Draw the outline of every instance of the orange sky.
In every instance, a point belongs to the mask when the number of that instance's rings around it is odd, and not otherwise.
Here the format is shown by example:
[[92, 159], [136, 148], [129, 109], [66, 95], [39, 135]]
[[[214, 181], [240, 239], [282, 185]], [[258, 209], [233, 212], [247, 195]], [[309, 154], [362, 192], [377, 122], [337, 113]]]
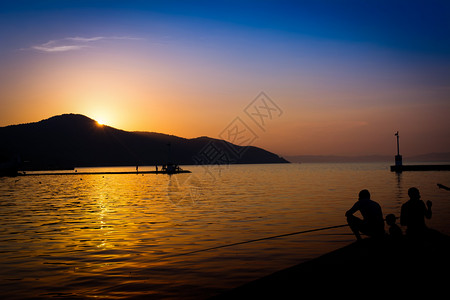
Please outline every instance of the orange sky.
[[[391, 28], [373, 32], [353, 32], [340, 23], [319, 30], [299, 21], [291, 24], [280, 17], [262, 26], [257, 14], [248, 22], [249, 10], [231, 20], [224, 15], [200, 16], [191, 12], [155, 12], [150, 8], [116, 8], [104, 12], [104, 20], [96, 20], [99, 8], [67, 9], [62, 12], [52, 10], [24, 11], [20, 8], [3, 8], [0, 23], [1, 28], [14, 28], [13, 32], [0, 31], [1, 44], [0, 49], [0, 126], [37, 121], [64, 113], [80, 113], [117, 128], [132, 131], [153, 131], [191, 138], [201, 136], [220, 137], [221, 133], [237, 116], [258, 135], [253, 144], [282, 155], [321, 154], [350, 155], [395, 154], [395, 131], [400, 130], [403, 154], [411, 155], [435, 152], [450, 152], [450, 58], [445, 52], [447, 45], [436, 44], [433, 49], [423, 49], [412, 44], [415, 39], [426, 39], [426, 33], [416, 37], [406, 29], [397, 30], [399, 35], [408, 33], [411, 39], [394, 44], [389, 35]], [[243, 111], [263, 90], [281, 110], [282, 114], [268, 121], [263, 128], [259, 128]], [[343, 21], [330, 10], [311, 11], [314, 18]], [[366, 21], [355, 17], [349, 21], [363, 28]], [[278, 7], [279, 13], [288, 15], [289, 7]], [[83, 22], [75, 21], [83, 13]], [[309, 9], [299, 6], [294, 9]]]

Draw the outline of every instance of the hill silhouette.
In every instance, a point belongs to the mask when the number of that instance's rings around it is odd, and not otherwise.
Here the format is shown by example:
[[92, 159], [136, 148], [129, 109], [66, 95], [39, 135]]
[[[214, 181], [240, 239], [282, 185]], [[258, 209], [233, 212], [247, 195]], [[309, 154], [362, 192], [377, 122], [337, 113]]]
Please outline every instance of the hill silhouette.
[[33, 170], [60, 169], [78, 167], [113, 166], [148, 165], [160, 165], [165, 164], [170, 160], [174, 163], [187, 165], [194, 164], [265, 163], [289, 163], [285, 159], [263, 149], [251, 146], [242, 147], [220, 140], [207, 137], [188, 139], [159, 133], [147, 132], [130, 132], [121, 130], [105, 125], [101, 126], [94, 120], [80, 114], [64, 114], [34, 123], [15, 125], [0, 127], [1, 152], [20, 156], [24, 164], [24, 169]]

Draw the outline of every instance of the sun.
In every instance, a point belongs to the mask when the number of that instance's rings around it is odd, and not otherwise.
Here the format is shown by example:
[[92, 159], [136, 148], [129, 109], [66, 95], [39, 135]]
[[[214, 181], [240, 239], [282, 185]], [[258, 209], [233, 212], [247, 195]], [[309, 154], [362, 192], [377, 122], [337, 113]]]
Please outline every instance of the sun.
[[111, 114], [104, 110], [102, 110], [102, 111], [90, 114], [91, 118], [96, 121], [96, 125], [100, 127], [106, 126], [110, 124], [111, 124], [112, 116]]
[[106, 126], [106, 125], [108, 121], [103, 117], [95, 117], [94, 119], [99, 127], [101, 127]]

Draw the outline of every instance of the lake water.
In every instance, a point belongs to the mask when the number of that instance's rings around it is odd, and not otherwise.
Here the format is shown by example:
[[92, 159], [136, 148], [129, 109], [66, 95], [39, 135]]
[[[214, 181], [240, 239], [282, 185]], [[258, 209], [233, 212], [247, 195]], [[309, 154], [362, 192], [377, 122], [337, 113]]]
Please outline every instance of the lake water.
[[[412, 186], [418, 187], [424, 200], [433, 200], [433, 218], [427, 221], [428, 226], [450, 235], [450, 192], [438, 189], [436, 183], [450, 185], [450, 172], [405, 172], [401, 174], [390, 173], [388, 164], [368, 163], [364, 164], [300, 164], [209, 166], [186, 166], [192, 173], [169, 176], [161, 174], [42, 176], [0, 178], [0, 297], [10, 299], [64, 297], [72, 299], [101, 298], [115, 299], [182, 298], [203, 299], [249, 281], [315, 257], [353, 242], [354, 238], [347, 227], [257, 242], [187, 255], [180, 254], [227, 244], [316, 228], [345, 224], [344, 212], [357, 200], [358, 191], [365, 188], [371, 192], [372, 198], [381, 204], [384, 214], [393, 213], [399, 217], [401, 204], [407, 201], [407, 189]], [[82, 170], [132, 171], [136, 168], [99, 168]], [[154, 170], [142, 166], [139, 170]]]

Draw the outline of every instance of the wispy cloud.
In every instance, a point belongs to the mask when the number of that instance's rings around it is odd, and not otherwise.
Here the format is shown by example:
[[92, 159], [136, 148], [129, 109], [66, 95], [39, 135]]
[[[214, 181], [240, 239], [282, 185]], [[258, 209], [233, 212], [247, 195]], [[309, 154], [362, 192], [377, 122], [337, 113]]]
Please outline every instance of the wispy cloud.
[[55, 40], [51, 40], [45, 43], [37, 45], [32, 46], [31, 49], [36, 50], [42, 52], [52, 53], [57, 52], [61, 52], [74, 51], [83, 49], [91, 47], [93, 43], [104, 40], [144, 40], [141, 38], [125, 36], [113, 36], [109, 37], [101, 36], [95, 37], [69, 37], [61, 39]]
[[33, 46], [31, 47], [32, 49], [44, 52], [50, 52], [48, 53], [55, 52], [63, 52], [77, 50], [78, 50], [89, 47], [86, 45], [59, 45], [53, 41], [50, 41], [50, 42], [40, 45]]

